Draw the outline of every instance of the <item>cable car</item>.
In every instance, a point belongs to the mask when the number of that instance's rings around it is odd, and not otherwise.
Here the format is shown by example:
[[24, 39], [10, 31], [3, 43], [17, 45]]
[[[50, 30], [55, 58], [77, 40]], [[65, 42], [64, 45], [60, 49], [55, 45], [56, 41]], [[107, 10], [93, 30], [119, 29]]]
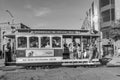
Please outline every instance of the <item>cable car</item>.
[[[32, 66], [48, 66], [52, 65], [65, 66], [73, 66], [90, 65], [100, 65], [99, 59], [101, 55], [100, 37], [100, 34], [98, 33], [95, 34], [90, 32], [89, 30], [73, 30], [55, 29], [18, 29], [15, 33], [7, 34], [5, 34], [6, 37], [12, 40], [12, 44], [14, 45], [12, 54], [12, 58], [11, 62], [4, 62], [7, 64], [12, 64], [14, 63], [15, 65]], [[94, 42], [96, 46], [97, 50], [97, 53], [94, 54], [94, 58], [92, 59], [92, 63], [88, 63], [89, 61], [89, 53], [85, 53], [88, 47], [91, 42]], [[70, 52], [70, 44], [72, 44], [73, 50], [72, 55]], [[78, 46], [79, 48], [79, 52], [77, 52]], [[14, 55], [14, 59], [13, 57]]]

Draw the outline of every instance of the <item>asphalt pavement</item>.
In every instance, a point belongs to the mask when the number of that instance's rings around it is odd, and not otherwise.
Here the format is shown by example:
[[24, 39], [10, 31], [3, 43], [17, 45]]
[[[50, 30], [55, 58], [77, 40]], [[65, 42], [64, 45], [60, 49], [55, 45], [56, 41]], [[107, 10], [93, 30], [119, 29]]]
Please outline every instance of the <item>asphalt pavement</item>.
[[5, 68], [4, 63], [4, 59], [0, 59], [0, 78], [3, 74], [4, 76], [4, 73], [2, 69], [4, 66]]
[[0, 67], [3, 67], [4, 65], [4, 59], [0, 59]]

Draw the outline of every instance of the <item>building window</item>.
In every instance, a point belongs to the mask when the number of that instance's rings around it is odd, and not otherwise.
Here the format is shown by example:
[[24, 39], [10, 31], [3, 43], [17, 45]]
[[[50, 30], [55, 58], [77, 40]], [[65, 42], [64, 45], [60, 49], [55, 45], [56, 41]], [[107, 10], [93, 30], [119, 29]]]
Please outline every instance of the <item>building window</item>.
[[114, 22], [115, 19], [115, 9], [112, 8], [111, 11], [111, 17]]
[[52, 37], [52, 47], [55, 48], [61, 48], [61, 37]]
[[107, 26], [102, 29], [103, 37], [104, 38], [105, 38], [109, 39], [110, 35], [109, 36], [110, 32], [109, 34], [110, 28], [109, 30], [110, 26]]
[[110, 10], [110, 9], [103, 12], [102, 13], [103, 22], [111, 21], [110, 20]]
[[18, 48], [27, 48], [27, 37], [18, 37], [18, 41], [17, 39], [18, 43]]
[[100, 0], [100, 7], [103, 7], [110, 4], [110, 0]]
[[110, 32], [106, 31], [106, 38], [109, 39], [109, 33]]
[[39, 48], [39, 42], [38, 37], [30, 37], [29, 40], [30, 48]]
[[102, 34], [103, 38], [107, 38], [105, 36], [105, 32], [103, 30], [102, 32], [103, 36]]
[[115, 2], [115, 0], [111, 0], [111, 4], [114, 4]]

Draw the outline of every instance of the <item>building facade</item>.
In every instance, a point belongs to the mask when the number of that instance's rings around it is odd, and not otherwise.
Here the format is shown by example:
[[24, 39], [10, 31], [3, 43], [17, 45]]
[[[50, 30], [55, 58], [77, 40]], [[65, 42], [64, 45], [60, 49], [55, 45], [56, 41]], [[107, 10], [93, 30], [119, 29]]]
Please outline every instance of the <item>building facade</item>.
[[11, 32], [11, 28], [9, 24], [7, 23], [3, 24], [0, 24], [0, 50], [3, 51], [3, 45], [4, 45], [6, 40], [3, 36], [6, 32], [10, 33]]
[[100, 30], [101, 30], [103, 34], [103, 38], [108, 38], [109, 40], [110, 36], [110, 30], [114, 27], [115, 19], [115, 1], [118, 1], [116, 0], [99, 0], [99, 4], [100, 18]]
[[101, 30], [99, 28], [99, 15], [100, 17], [99, 10], [99, 5], [98, 0], [94, 0], [90, 6], [91, 7], [87, 10], [89, 11], [86, 11], [86, 15], [85, 19], [81, 28], [84, 29], [90, 30], [91, 31], [95, 31], [93, 30], [97, 31]]
[[3, 50], [3, 45], [6, 44], [7, 40], [8, 39], [4, 37], [4, 34], [8, 33], [6, 34], [8, 34], [15, 31], [15, 30], [20, 29], [29, 29], [31, 28], [27, 26], [22, 23], [14, 24], [5, 23], [1, 23], [0, 26], [0, 50], [4, 51]]
[[93, 2], [91, 4], [90, 8], [87, 12], [86, 15], [87, 13], [87, 19], [84, 21], [82, 28], [87, 26], [88, 27], [86, 24], [85, 26], [85, 22], [88, 23], [89, 23], [89, 28], [89, 29], [93, 29], [102, 31], [103, 37], [104, 38], [105, 38], [109, 39], [110, 37], [110, 30], [115, 27], [115, 23], [119, 20], [120, 20], [120, 7], [119, 9], [120, 4], [120, 0], [93, 0]]

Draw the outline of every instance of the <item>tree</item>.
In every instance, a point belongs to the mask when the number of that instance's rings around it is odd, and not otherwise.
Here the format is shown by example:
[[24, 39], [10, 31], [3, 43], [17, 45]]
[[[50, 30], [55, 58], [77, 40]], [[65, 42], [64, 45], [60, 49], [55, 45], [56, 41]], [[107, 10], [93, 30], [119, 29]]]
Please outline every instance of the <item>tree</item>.
[[109, 37], [115, 40], [115, 41], [119, 39], [120, 39], [120, 19], [115, 22], [117, 23], [114, 23], [114, 27], [110, 29], [109, 35], [111, 36]]

